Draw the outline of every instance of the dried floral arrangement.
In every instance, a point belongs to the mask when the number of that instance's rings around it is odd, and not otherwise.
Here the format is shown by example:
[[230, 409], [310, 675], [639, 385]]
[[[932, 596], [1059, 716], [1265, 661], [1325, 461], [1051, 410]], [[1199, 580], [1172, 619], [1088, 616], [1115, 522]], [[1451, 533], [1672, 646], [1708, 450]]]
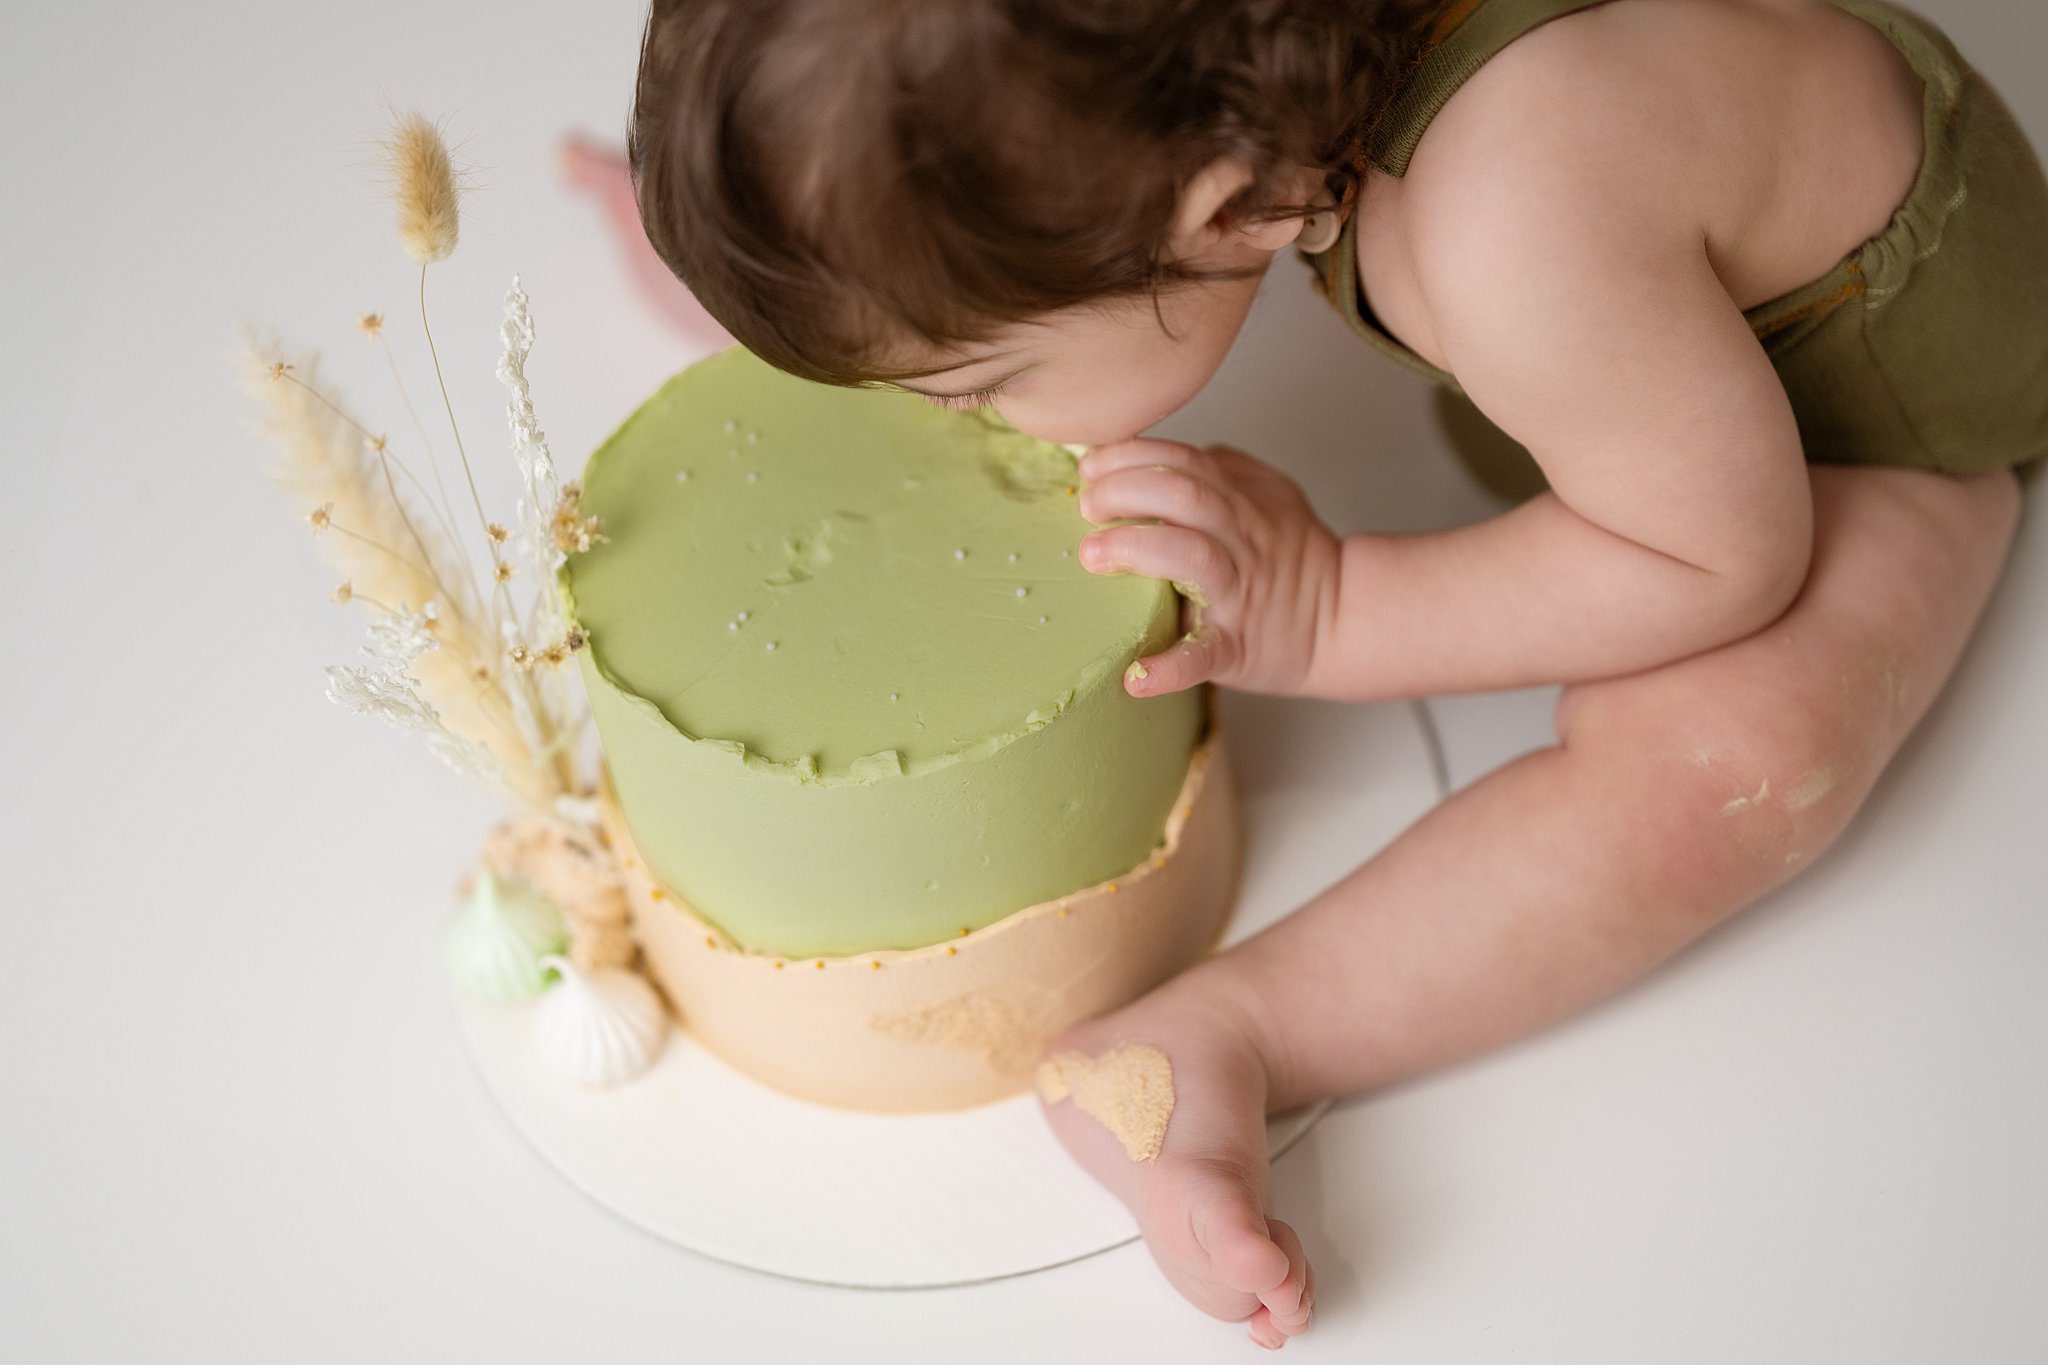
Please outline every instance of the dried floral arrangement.
[[618, 1018], [585, 1018], [594, 1009], [639, 1021], [628, 1033], [647, 1038], [651, 988], [625, 971], [635, 960], [624, 887], [600, 824], [586, 709], [569, 665], [586, 641], [564, 614], [554, 584], [564, 562], [604, 538], [598, 521], [580, 511], [580, 486], [561, 478], [532, 404], [526, 369], [536, 336], [527, 297], [516, 275], [505, 297], [497, 377], [506, 389], [509, 444], [522, 489], [513, 515], [502, 522], [489, 516], [446, 384], [427, 308], [429, 270], [457, 248], [463, 180], [436, 125], [416, 112], [397, 117], [381, 147], [403, 252], [418, 266], [418, 318], [459, 479], [457, 495], [376, 312], [361, 316], [356, 328], [382, 352], [415, 441], [398, 442], [363, 420], [319, 377], [316, 358], [245, 341], [238, 362], [262, 432], [278, 453], [273, 473], [341, 577], [331, 600], [370, 613], [359, 663], [327, 668], [327, 697], [345, 709], [420, 736], [434, 758], [509, 798], [515, 812], [491, 834], [444, 941], [449, 969], [466, 994], [503, 1001], [549, 990], [547, 1044], [574, 1079], [610, 1084], [644, 1067], [658, 1040], [633, 1057], [583, 1057], [574, 1040], [617, 1028]]

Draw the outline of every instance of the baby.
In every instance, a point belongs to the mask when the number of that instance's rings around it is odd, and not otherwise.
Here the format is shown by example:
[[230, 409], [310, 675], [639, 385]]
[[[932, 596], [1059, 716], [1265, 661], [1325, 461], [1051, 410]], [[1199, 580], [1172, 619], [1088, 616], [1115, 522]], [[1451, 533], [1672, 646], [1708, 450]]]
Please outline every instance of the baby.
[[[1202, 604], [1192, 632], [1126, 677], [1141, 699], [1202, 684], [1356, 701], [1557, 683], [1556, 742], [1463, 789], [1352, 874], [1279, 924], [1054, 1044], [1085, 1057], [1140, 1042], [1168, 1055], [1177, 1099], [1156, 1158], [1139, 1162], [1073, 1102], [1047, 1105], [1058, 1137], [1134, 1214], [1160, 1267], [1191, 1301], [1276, 1347], [1310, 1323], [1315, 1281], [1295, 1232], [1272, 1214], [1265, 1140], [1267, 1112], [1371, 1089], [1521, 1037], [1612, 992], [1811, 863], [1842, 830], [1949, 675], [1999, 573], [2020, 505], [2014, 468], [2048, 452], [2048, 184], [2006, 108], [1933, 25], [1879, 0], [656, 0], [644, 41], [629, 153], [645, 236], [713, 319], [770, 363], [822, 382], [897, 384], [949, 407], [991, 407], [1027, 433], [1083, 445], [1084, 566], [1184, 583]], [[1439, 534], [1336, 536], [1286, 475], [1244, 452], [1142, 437], [1201, 388], [1229, 350], [1269, 264], [1292, 249], [1364, 342], [1443, 383], [1459, 438], [1490, 461], [1522, 460], [1540, 489], [1496, 519]]]

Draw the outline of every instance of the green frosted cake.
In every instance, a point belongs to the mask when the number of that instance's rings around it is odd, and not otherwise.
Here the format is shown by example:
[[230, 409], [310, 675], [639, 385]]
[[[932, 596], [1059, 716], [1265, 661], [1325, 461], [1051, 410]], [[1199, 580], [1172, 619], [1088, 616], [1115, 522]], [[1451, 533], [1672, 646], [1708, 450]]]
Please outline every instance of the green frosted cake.
[[1197, 693], [1133, 700], [1120, 685], [1125, 666], [1175, 638], [1180, 603], [1171, 586], [1140, 577], [1088, 575], [1072, 553], [1087, 525], [1076, 509], [1074, 455], [977, 414], [946, 412], [906, 393], [836, 389], [790, 378], [735, 348], [691, 367], [662, 386], [588, 461], [583, 502], [608, 537], [563, 571], [571, 612], [590, 640], [580, 657], [619, 809], [647, 871], [738, 947], [755, 954], [822, 958], [935, 944], [1129, 871], [1153, 855], [1188, 770], [1203, 725]]

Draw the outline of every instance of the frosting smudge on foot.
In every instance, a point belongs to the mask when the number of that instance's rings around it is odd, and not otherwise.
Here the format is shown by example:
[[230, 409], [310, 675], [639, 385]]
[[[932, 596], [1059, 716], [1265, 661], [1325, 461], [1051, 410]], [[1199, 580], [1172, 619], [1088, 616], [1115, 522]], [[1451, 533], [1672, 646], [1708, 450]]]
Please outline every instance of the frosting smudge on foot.
[[1057, 1053], [1038, 1066], [1037, 1089], [1047, 1105], [1068, 1098], [1115, 1135], [1132, 1161], [1148, 1161], [1157, 1158], [1174, 1105], [1171, 1064], [1163, 1051], [1142, 1043], [1125, 1043], [1093, 1058], [1072, 1051]]

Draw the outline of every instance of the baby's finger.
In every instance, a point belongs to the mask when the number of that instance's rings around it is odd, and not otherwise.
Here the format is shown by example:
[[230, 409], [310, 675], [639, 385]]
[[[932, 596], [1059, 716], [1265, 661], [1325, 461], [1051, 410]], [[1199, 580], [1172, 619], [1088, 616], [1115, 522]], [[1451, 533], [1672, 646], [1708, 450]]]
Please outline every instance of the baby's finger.
[[1079, 508], [1083, 516], [1098, 525], [1119, 520], [1145, 520], [1156, 519], [1217, 535], [1235, 537], [1238, 517], [1232, 500], [1220, 487], [1183, 470], [1150, 465], [1120, 470], [1088, 484], [1081, 494]]
[[1208, 603], [1233, 601], [1240, 582], [1235, 561], [1218, 540], [1207, 534], [1176, 525], [1130, 525], [1093, 531], [1080, 542], [1079, 555], [1083, 568], [1096, 573], [1132, 572], [1155, 578], [1194, 585]]
[[1126, 692], [1135, 697], [1146, 697], [1182, 691], [1224, 674], [1235, 659], [1236, 647], [1233, 638], [1211, 626], [1204, 625], [1175, 643], [1170, 649], [1134, 662], [1126, 671], [1124, 681]]
[[1135, 438], [1093, 448], [1079, 462], [1079, 472], [1084, 480], [1091, 481], [1105, 477], [1122, 469], [1151, 465], [1193, 469], [1207, 459], [1203, 452], [1183, 443], [1147, 438]]

